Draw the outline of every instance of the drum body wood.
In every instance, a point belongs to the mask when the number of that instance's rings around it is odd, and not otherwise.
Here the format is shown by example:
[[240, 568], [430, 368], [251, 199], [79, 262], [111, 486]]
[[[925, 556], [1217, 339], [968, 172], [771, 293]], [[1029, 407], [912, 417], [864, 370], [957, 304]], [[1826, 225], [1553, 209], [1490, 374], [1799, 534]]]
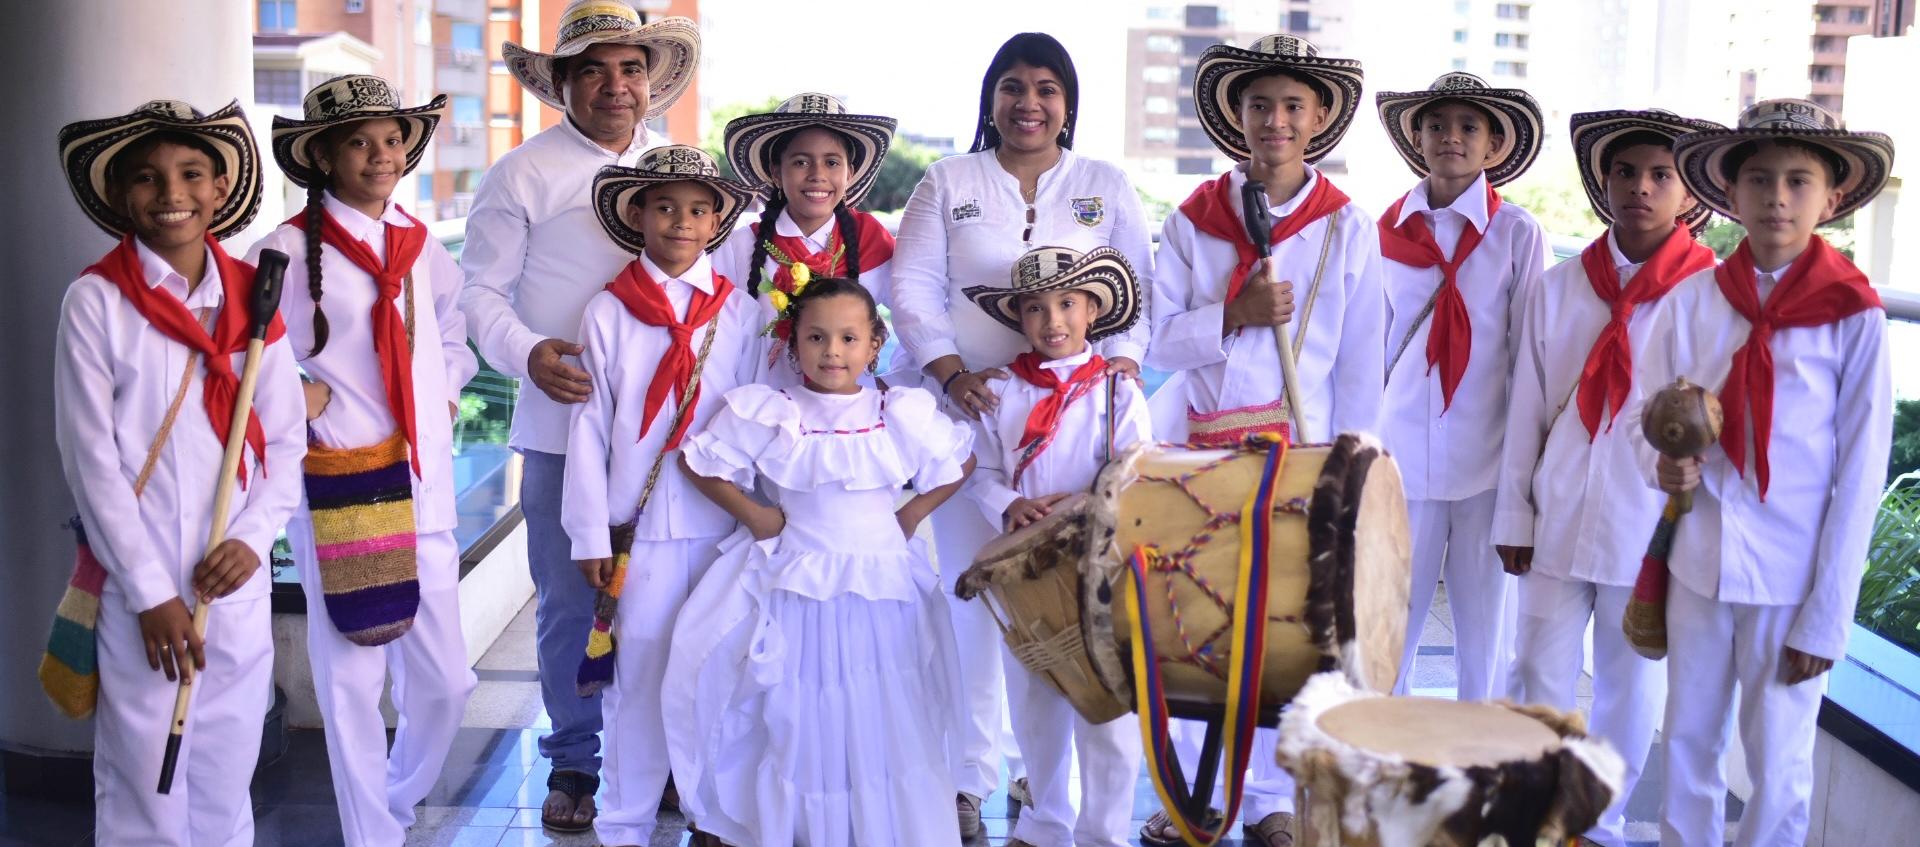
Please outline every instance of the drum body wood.
[[[1084, 581], [1088, 652], [1095, 670], [1114, 697], [1131, 704], [1130, 634], [1136, 630], [1118, 596], [1126, 558], [1142, 545], [1155, 551], [1140, 606], [1149, 620], [1167, 696], [1171, 703], [1224, 704], [1235, 586], [1240, 564], [1240, 516], [1263, 473], [1265, 450], [1190, 450], [1163, 446], [1133, 451], [1107, 466], [1096, 483], [1091, 514], [1094, 540], [1108, 538], [1108, 548], [1087, 561], [1098, 577]], [[1263, 707], [1270, 711], [1287, 702], [1313, 673], [1338, 667], [1360, 686], [1386, 692], [1395, 684], [1407, 619], [1411, 550], [1406, 507], [1397, 466], [1370, 438], [1343, 434], [1334, 444], [1291, 447], [1279, 476], [1270, 532], [1266, 656], [1261, 685]]]
[[1355, 689], [1340, 673], [1317, 674], [1298, 695], [1282, 719], [1279, 759], [1296, 780], [1296, 840], [1303, 847], [1461, 847], [1484, 844], [1561, 845], [1592, 826], [1617, 793], [1624, 774], [1623, 762], [1604, 742], [1586, 737], [1581, 715], [1540, 707], [1461, 702], [1420, 697], [1389, 697]]

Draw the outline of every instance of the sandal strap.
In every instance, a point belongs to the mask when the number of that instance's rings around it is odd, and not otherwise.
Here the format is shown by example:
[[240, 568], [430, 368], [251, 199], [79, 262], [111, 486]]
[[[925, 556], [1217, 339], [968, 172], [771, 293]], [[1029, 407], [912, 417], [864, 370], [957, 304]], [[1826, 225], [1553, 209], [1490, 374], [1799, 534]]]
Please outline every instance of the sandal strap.
[[548, 776], [547, 789], [560, 791], [576, 801], [583, 797], [591, 796], [596, 793], [600, 783], [599, 776], [577, 771], [563, 771], [555, 770]]

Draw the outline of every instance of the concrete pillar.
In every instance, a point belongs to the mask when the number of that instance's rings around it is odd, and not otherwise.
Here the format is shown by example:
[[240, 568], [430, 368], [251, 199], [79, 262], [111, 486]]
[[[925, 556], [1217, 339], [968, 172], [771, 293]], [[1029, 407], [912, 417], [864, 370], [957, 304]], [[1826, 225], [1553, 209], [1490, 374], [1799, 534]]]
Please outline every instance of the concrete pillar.
[[[112, 247], [112, 241], [81, 215], [58, 164], [56, 133], [67, 122], [125, 112], [149, 99], [182, 99], [205, 111], [236, 99], [251, 105], [253, 4], [245, 0], [169, 0], [163, 3], [110, 0], [0, 3], [0, 32], [7, 33], [8, 50], [0, 50], [0, 75], [12, 81], [0, 96], [0, 184], [9, 188], [0, 212], [0, 268], [4, 268], [4, 305], [0, 311], [0, 448], [0, 521], [0, 692], [0, 749], [7, 752], [9, 787], [20, 786], [27, 757], [83, 758], [92, 750], [92, 724], [64, 719], [40, 693], [35, 675], [54, 609], [72, 565], [72, 537], [62, 526], [73, 509], [54, 446], [50, 371], [58, 314], [65, 287], [85, 266]], [[229, 242], [239, 253], [272, 222], [266, 220]], [[262, 121], [254, 129], [264, 139], [267, 127]]]

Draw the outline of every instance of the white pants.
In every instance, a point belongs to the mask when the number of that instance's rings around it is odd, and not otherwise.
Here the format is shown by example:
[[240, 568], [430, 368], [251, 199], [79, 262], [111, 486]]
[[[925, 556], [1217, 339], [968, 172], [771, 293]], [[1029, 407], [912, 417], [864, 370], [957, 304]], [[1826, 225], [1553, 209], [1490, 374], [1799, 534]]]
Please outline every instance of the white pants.
[[1589, 619], [1593, 620], [1593, 695], [1590, 730], [1611, 744], [1627, 765], [1622, 790], [1586, 837], [1607, 847], [1625, 847], [1625, 807], [1642, 773], [1666, 692], [1666, 669], [1662, 662], [1648, 660], [1635, 653], [1625, 639], [1621, 622], [1632, 588], [1566, 580], [1534, 573], [1519, 578], [1518, 656], [1514, 671], [1520, 702], [1543, 704], [1568, 712], [1576, 707], [1576, 686], [1584, 661], [1584, 635]]
[[[316, 559], [310, 519], [304, 510], [288, 525], [288, 535], [307, 600], [307, 642], [319, 707], [324, 723], [330, 773], [346, 844], [374, 847], [403, 844], [417, 804], [429, 794], [440, 774], [463, 717], [465, 704], [477, 681], [471, 669], [461, 629], [458, 600], [459, 546], [451, 531], [421, 534], [416, 540], [420, 602], [412, 628], [399, 639], [377, 647], [357, 645], [343, 636], [327, 615]], [[389, 674], [392, 678], [392, 699], [399, 718], [390, 752], [380, 702]]]
[[1412, 536], [1412, 578], [1406, 642], [1395, 694], [1407, 694], [1422, 629], [1440, 578], [1445, 577], [1455, 636], [1458, 700], [1479, 701], [1509, 695], [1507, 672], [1512, 654], [1511, 596], [1514, 581], [1504, 572], [1490, 539], [1496, 492], [1488, 491], [1459, 501], [1409, 500], [1408, 505]]
[[[1293, 812], [1295, 783], [1290, 773], [1279, 765], [1274, 754], [1279, 742], [1277, 729], [1260, 728], [1256, 730], [1240, 808], [1240, 820], [1250, 826], [1276, 813]], [[1205, 723], [1174, 718], [1170, 722], [1169, 735], [1189, 785], [1193, 784], [1205, 733]], [[1225, 782], [1230, 767], [1229, 752], [1223, 747], [1211, 803], [1214, 808], [1222, 808], [1225, 801]]]
[[166, 847], [249, 847], [255, 839], [250, 790], [272, 688], [272, 642], [269, 598], [215, 604], [211, 607], [205, 645], [207, 668], [196, 675], [191, 689], [191, 709], [169, 795], [156, 792], [178, 687], [149, 666], [137, 616], [125, 612], [125, 597], [111, 592], [103, 597], [98, 626], [98, 663], [101, 685], [95, 723], [94, 777], [96, 844]]
[[1025, 773], [1019, 750], [1007, 729], [1013, 720], [1003, 705], [1025, 699], [1023, 674], [1005, 674], [1003, 663], [1014, 661], [1004, 648], [1004, 639], [983, 600], [961, 600], [952, 591], [960, 575], [966, 571], [981, 548], [1002, 533], [986, 520], [970, 497], [953, 497], [936, 509], [932, 518], [937, 564], [958, 650], [964, 699], [956, 710], [961, 722], [956, 735], [959, 747], [954, 760], [954, 780], [957, 791], [985, 799], [997, 788], [1003, 758], [1011, 779], [1021, 778]]
[[[1131, 713], [1103, 724], [1089, 724], [1051, 684], [1008, 658], [1007, 679], [1021, 678], [1022, 699], [1010, 702], [1014, 733], [1026, 766], [1034, 806], [1023, 810], [1010, 836], [1040, 847], [1126, 847], [1130, 844], [1133, 797], [1142, 758], [1142, 738], [1136, 716]], [[1079, 765], [1080, 792], [1077, 816], [1071, 786], [1076, 752]]]
[[1784, 644], [1800, 606], [1768, 606], [1722, 603], [1702, 597], [1673, 580], [1667, 605], [1669, 690], [1664, 733], [1666, 764], [1661, 826], [1663, 845], [1723, 845], [1724, 800], [1727, 788], [1723, 767], [1729, 716], [1735, 716], [1753, 790], [1740, 821], [1735, 845], [1801, 845], [1808, 833], [1817, 714], [1827, 679], [1825, 675], [1789, 687], [1782, 682]]
[[603, 691], [603, 789], [594, 831], [602, 843], [613, 847], [648, 844], [654, 831], [659, 804], [670, 773], [665, 727], [661, 709], [661, 691], [675, 619], [690, 592], [718, 556], [721, 537], [634, 543], [614, 623], [615, 667], [612, 683]]

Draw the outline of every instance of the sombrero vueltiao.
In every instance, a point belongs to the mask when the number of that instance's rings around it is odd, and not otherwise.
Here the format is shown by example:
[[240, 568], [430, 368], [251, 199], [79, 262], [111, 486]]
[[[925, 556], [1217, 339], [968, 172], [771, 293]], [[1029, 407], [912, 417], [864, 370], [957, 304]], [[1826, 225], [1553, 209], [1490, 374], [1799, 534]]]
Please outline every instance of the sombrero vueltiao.
[[1540, 151], [1544, 119], [1540, 108], [1532, 96], [1523, 90], [1492, 88], [1482, 79], [1472, 74], [1456, 71], [1441, 75], [1424, 91], [1378, 93], [1377, 103], [1382, 123], [1399, 153], [1417, 175], [1424, 178], [1431, 172], [1416, 143], [1413, 120], [1422, 107], [1448, 100], [1464, 102], [1480, 107], [1492, 115], [1503, 138], [1502, 146], [1493, 149], [1493, 163], [1484, 169], [1488, 182], [1496, 187], [1516, 179], [1529, 168]]
[[228, 199], [212, 216], [208, 233], [221, 240], [243, 230], [257, 213], [262, 189], [260, 162], [253, 135], [237, 100], [211, 114], [203, 114], [182, 101], [157, 100], [146, 103], [126, 115], [77, 122], [63, 127], [58, 134], [61, 159], [71, 187], [84, 213], [97, 225], [116, 238], [125, 237], [133, 226], [127, 215], [108, 202], [108, 168], [114, 157], [138, 140], [157, 132], [177, 132], [205, 141], [219, 155], [230, 182]]
[[1675, 158], [1684, 183], [1701, 202], [1724, 216], [1735, 218], [1728, 192], [1731, 175], [1724, 172], [1727, 155], [1741, 145], [1762, 140], [1791, 140], [1816, 146], [1830, 152], [1837, 163], [1833, 186], [1843, 195], [1832, 216], [1819, 222], [1823, 225], [1850, 214], [1871, 200], [1887, 183], [1895, 154], [1892, 137], [1878, 132], [1853, 132], [1846, 130], [1839, 116], [1811, 101], [1796, 99], [1778, 99], [1758, 102], [1741, 113], [1736, 128], [1691, 132], [1675, 141]]
[[820, 93], [802, 93], [781, 103], [773, 112], [747, 115], [730, 121], [724, 129], [724, 146], [728, 160], [736, 175], [753, 190], [778, 189], [773, 151], [780, 139], [812, 126], [836, 131], [847, 137], [852, 144], [848, 164], [850, 176], [845, 193], [845, 204], [855, 206], [870, 190], [885, 158], [897, 121], [891, 117], [849, 114], [839, 99]]
[[1329, 155], [1351, 125], [1362, 91], [1362, 66], [1357, 60], [1320, 57], [1314, 44], [1292, 35], [1275, 33], [1256, 40], [1248, 49], [1218, 43], [1206, 49], [1196, 64], [1193, 95], [1202, 128], [1218, 149], [1237, 162], [1251, 159], [1239, 118], [1239, 105], [1229, 98], [1234, 81], [1248, 74], [1279, 69], [1305, 76], [1325, 85], [1329, 120], [1325, 129], [1307, 143], [1304, 158], [1309, 164]]
[[1011, 288], [988, 285], [970, 286], [963, 293], [989, 316], [1018, 332], [1022, 330], [1016, 306], [1020, 295], [1074, 288], [1086, 291], [1100, 303], [1100, 309], [1088, 330], [1088, 341], [1094, 341], [1124, 331], [1134, 324], [1139, 316], [1139, 292], [1134, 272], [1124, 255], [1111, 247], [1100, 247], [1083, 254], [1067, 247], [1039, 247], [1022, 255], [1014, 264]]
[[533, 96], [555, 109], [565, 110], [563, 98], [553, 76], [554, 60], [579, 55], [595, 44], [630, 44], [646, 48], [649, 101], [643, 117], [648, 120], [664, 113], [689, 87], [698, 64], [700, 44], [698, 25], [688, 18], [675, 16], [643, 24], [641, 15], [624, 0], [574, 0], [563, 11], [558, 25], [555, 50], [548, 54], [530, 50], [510, 41], [502, 44], [502, 55], [511, 73]]
[[[1682, 117], [1666, 110], [1649, 109], [1645, 110], [1615, 110], [1575, 113], [1570, 118], [1570, 137], [1584, 187], [1591, 205], [1597, 216], [1610, 227], [1614, 222], [1606, 192], [1605, 155], [1615, 141], [1633, 133], [1648, 132], [1667, 138], [1669, 143], [1690, 132], [1726, 129], [1713, 121]], [[1706, 204], [1697, 202], [1679, 217], [1679, 222], [1689, 228], [1696, 236], [1705, 229], [1713, 211]]]
[[438, 95], [427, 105], [402, 109], [399, 97], [387, 81], [377, 76], [356, 74], [335, 77], [316, 86], [306, 94], [303, 103], [303, 120], [273, 116], [271, 142], [276, 160], [289, 179], [305, 189], [318, 173], [310, 148], [312, 140], [330, 128], [361, 120], [391, 118], [400, 123], [407, 148], [402, 176], [413, 171], [419, 163], [448, 101], [447, 95]]
[[593, 181], [591, 193], [596, 213], [605, 231], [622, 248], [635, 255], [643, 252], [644, 236], [625, 221], [621, 212], [637, 199], [637, 193], [648, 187], [682, 181], [696, 182], [714, 189], [719, 203], [715, 210], [718, 221], [714, 236], [704, 248], [709, 252], [717, 248], [731, 232], [738, 216], [752, 198], [752, 193], [742, 184], [722, 177], [717, 166], [704, 150], [686, 145], [668, 145], [647, 150], [633, 168], [610, 165], [602, 168]]

